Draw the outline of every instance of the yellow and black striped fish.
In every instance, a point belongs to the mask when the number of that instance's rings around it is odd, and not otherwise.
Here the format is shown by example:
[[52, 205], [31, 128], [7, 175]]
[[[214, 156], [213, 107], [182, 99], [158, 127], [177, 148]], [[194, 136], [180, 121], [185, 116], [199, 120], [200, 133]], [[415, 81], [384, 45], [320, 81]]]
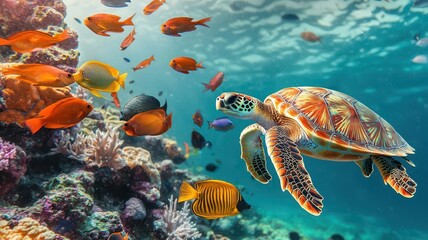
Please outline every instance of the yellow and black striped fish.
[[181, 202], [196, 199], [192, 205], [192, 210], [195, 215], [208, 219], [215, 219], [229, 216], [233, 216], [241, 212], [246, 209], [250, 209], [252, 207], [247, 203], [246, 203], [239, 191], [235, 186], [227, 182], [216, 180], [205, 180], [196, 182], [194, 188], [188, 183], [184, 181], [181, 186], [179, 192], [178, 202]]

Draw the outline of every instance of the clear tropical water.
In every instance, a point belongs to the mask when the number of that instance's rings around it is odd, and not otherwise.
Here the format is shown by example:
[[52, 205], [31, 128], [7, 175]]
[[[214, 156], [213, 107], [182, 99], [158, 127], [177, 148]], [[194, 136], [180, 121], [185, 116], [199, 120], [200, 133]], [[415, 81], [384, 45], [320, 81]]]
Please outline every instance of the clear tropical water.
[[[135, 80], [135, 84], [128, 84], [125, 91], [119, 93], [120, 101], [125, 102], [139, 93], [156, 95], [163, 90], [162, 101], [167, 98], [169, 110], [173, 113], [173, 128], [166, 134], [181, 143], [190, 142], [190, 134], [193, 129], [200, 131], [213, 145], [212, 149], [205, 149], [182, 165], [205, 174], [211, 178], [224, 180], [245, 187], [244, 196], [253, 207], [265, 213], [267, 218], [279, 218], [304, 235], [316, 239], [322, 239], [338, 231], [350, 239], [428, 239], [428, 230], [426, 200], [428, 196], [427, 185], [428, 168], [426, 164], [428, 101], [428, 65], [412, 63], [411, 59], [418, 54], [428, 54], [428, 48], [415, 47], [413, 38], [416, 33], [428, 37], [428, 7], [412, 7], [413, 1], [407, 0], [373, 1], [320, 0], [290, 1], [249, 0], [245, 1], [213, 0], [200, 1], [192, 0], [169, 1], [156, 12], [147, 17], [140, 12], [147, 2], [133, 0], [127, 8], [108, 8], [95, 1], [65, 0], [68, 10], [67, 22], [79, 35], [80, 62], [99, 60], [115, 66], [122, 72], [129, 72], [128, 80]], [[251, 122], [234, 119], [235, 129], [225, 133], [207, 129], [206, 122], [200, 130], [192, 121], [191, 116], [199, 108], [205, 120], [212, 120], [223, 115], [215, 109], [215, 98], [223, 91], [237, 91], [263, 99], [272, 92], [290, 86], [319, 86], [329, 88], [349, 94], [371, 108], [390, 123], [416, 150], [416, 154], [409, 157], [416, 163], [416, 169], [404, 164], [409, 174], [418, 184], [417, 194], [411, 199], [405, 199], [384, 184], [377, 169], [370, 178], [365, 179], [356, 164], [322, 161], [305, 156], [305, 164], [318, 191], [323, 194], [325, 207], [320, 217], [314, 217], [302, 210], [288, 192], [282, 192], [276, 177], [266, 186], [251, 179], [240, 156], [239, 137], [241, 130]], [[76, 23], [73, 18], [82, 19], [99, 12], [116, 14], [126, 18], [135, 13], [136, 40], [126, 51], [120, 51], [119, 44], [133, 28], [128, 26], [123, 34], [113, 34], [107, 38], [93, 34], [85, 25]], [[200, 27], [194, 32], [184, 33], [180, 38], [163, 35], [159, 30], [161, 23], [176, 16], [188, 16], [198, 19], [213, 16], [208, 28]], [[187, 75], [176, 72], [168, 66], [169, 61], [176, 56], [188, 56], [204, 62], [205, 69], [200, 69]], [[214, 92], [203, 92], [202, 82], [207, 82], [219, 71], [224, 71], [226, 76], [223, 84]], [[311, 31], [322, 37], [322, 43], [309, 43], [299, 38], [302, 31]], [[135, 72], [130, 68], [153, 54], [156, 60], [146, 69]], [[203, 166], [218, 159], [222, 162], [218, 170], [213, 173], [204, 172]], [[299, 15], [300, 21], [281, 20], [281, 16], [286, 13], [293, 13]], [[274, 174], [274, 170], [268, 159], [269, 171]], [[130, 58], [130, 63], [123, 62], [124, 57]]]

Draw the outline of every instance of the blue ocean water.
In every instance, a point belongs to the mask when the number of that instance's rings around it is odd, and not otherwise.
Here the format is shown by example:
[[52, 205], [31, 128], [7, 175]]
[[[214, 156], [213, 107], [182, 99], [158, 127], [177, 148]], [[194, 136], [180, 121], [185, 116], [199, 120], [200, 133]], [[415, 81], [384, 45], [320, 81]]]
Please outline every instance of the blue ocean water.
[[[192, 129], [200, 131], [214, 146], [210, 149], [204, 149], [180, 166], [198, 171], [211, 178], [224, 180], [245, 188], [243, 194], [247, 202], [265, 214], [267, 218], [280, 219], [310, 239], [323, 239], [329, 234], [339, 232], [351, 239], [428, 239], [427, 207], [426, 209], [428, 167], [425, 163], [428, 131], [426, 121], [428, 114], [428, 64], [415, 64], [411, 60], [417, 55], [428, 54], [428, 49], [415, 46], [414, 35], [419, 33], [421, 37], [428, 37], [428, 7], [413, 7], [412, 0], [368, 1], [336, 0], [284, 1], [252, 0], [245, 1], [211, 0], [201, 1], [191, 0], [169, 1], [156, 12], [149, 16], [142, 15], [141, 10], [148, 3], [134, 0], [125, 8], [108, 8], [95, 1], [65, 0], [68, 13], [66, 21], [79, 35], [80, 63], [90, 60], [101, 60], [128, 74], [128, 81], [135, 80], [135, 84], [127, 84], [126, 89], [118, 93], [122, 103], [141, 92], [156, 96], [162, 90], [161, 102], [167, 98], [169, 111], [173, 113], [173, 127], [165, 134], [181, 143], [189, 142]], [[201, 129], [192, 123], [191, 115], [199, 108], [205, 120], [211, 120], [224, 115], [215, 110], [215, 99], [221, 92], [234, 91], [245, 93], [263, 100], [268, 95], [280, 89], [294, 86], [320, 86], [340, 91], [356, 98], [388, 121], [416, 150], [416, 154], [410, 157], [417, 168], [404, 164], [409, 174], [418, 183], [417, 194], [411, 199], [405, 199], [383, 183], [378, 170], [367, 180], [354, 163], [323, 161], [305, 157], [305, 164], [317, 189], [325, 197], [323, 213], [317, 218], [302, 210], [288, 192], [282, 192], [272, 164], [268, 158], [268, 167], [274, 179], [266, 186], [251, 179], [240, 156], [239, 137], [241, 130], [253, 122], [234, 119], [235, 128], [227, 133], [207, 129], [206, 122]], [[101, 12], [115, 14], [126, 18], [137, 12], [134, 21], [137, 33], [135, 42], [124, 51], [120, 51], [119, 45], [132, 28], [128, 26], [123, 34], [113, 34], [108, 38], [96, 35], [85, 26], [76, 22], [73, 18], [83, 19], [90, 15]], [[160, 25], [167, 20], [179, 16], [187, 16], [199, 19], [212, 16], [208, 29], [200, 26], [196, 31], [185, 33], [180, 37], [167, 36], [160, 33]], [[179, 56], [188, 56], [202, 62], [205, 67], [187, 75], [176, 72], [168, 66], [169, 60]], [[225, 82], [214, 92], [203, 92], [202, 82], [207, 82], [219, 71], [225, 71]], [[299, 34], [304, 31], [311, 31], [322, 37], [322, 43], [312, 43], [302, 40]], [[131, 68], [153, 54], [156, 60], [146, 69], [134, 72]], [[205, 164], [221, 160], [220, 168], [212, 174], [203, 170]], [[282, 20], [281, 15], [291, 13], [299, 15], [300, 21]], [[130, 59], [130, 63], [124, 62], [123, 57]]]

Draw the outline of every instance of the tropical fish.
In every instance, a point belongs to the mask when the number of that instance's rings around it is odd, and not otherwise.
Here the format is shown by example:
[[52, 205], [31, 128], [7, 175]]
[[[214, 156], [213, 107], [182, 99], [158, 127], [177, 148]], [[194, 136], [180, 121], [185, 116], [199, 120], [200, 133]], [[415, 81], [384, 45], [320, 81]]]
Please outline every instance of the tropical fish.
[[111, 36], [106, 32], [122, 32], [124, 31], [123, 26], [134, 26], [132, 19], [135, 15], [135, 14], [130, 17], [124, 21], [120, 22], [120, 16], [115, 15], [111, 14], [107, 14], [101, 13], [103, 14], [96, 14], [86, 18], [84, 21], [84, 23], [90, 30], [99, 35], [104, 36]]
[[113, 99], [113, 102], [117, 108], [120, 108], [120, 103], [119, 99], [117, 95], [117, 92], [112, 92], [111, 95]]
[[193, 18], [185, 17], [176, 17], [178, 18], [174, 18], [170, 19], [161, 25], [161, 32], [166, 35], [179, 37], [181, 36], [179, 33], [187, 32], [196, 30], [196, 25], [201, 25], [207, 27], [208, 27], [205, 23], [211, 20], [211, 17], [206, 18], [198, 20], [199, 21], [192, 22]]
[[123, 60], [128, 63], [130, 62], [130, 59], [125, 57], [124, 56]]
[[209, 141], [206, 141], [204, 137], [198, 132], [194, 130], [193, 129], [191, 136], [191, 142], [193, 147], [197, 149], [203, 149], [205, 147], [209, 147], [209, 149], [212, 145], [213, 144]]
[[190, 150], [189, 146], [187, 142], [184, 142], [185, 150], [185, 157], [186, 159], [190, 157]]
[[170, 67], [179, 72], [181, 72], [185, 74], [189, 74], [189, 71], [196, 71], [198, 67], [199, 68], [205, 68], [202, 66], [202, 62], [198, 63], [193, 59], [188, 57], [179, 57], [172, 59], [169, 64]]
[[200, 110], [197, 110], [192, 116], [192, 117], [194, 124], [195, 124], [200, 127], [203, 125], [203, 118], [200, 112]]
[[172, 122], [172, 112], [168, 116], [164, 109], [160, 108], [159, 109], [151, 110], [139, 113], [134, 116], [128, 121], [124, 124], [122, 128], [128, 136], [137, 136], [152, 135], [150, 136], [160, 135], [164, 133], [171, 128]]
[[184, 181], [181, 186], [179, 192], [178, 202], [181, 202], [196, 199], [192, 205], [192, 210], [195, 215], [207, 219], [214, 219], [236, 215], [244, 210], [252, 208], [249, 204], [245, 202], [239, 190], [233, 185], [227, 182], [218, 180], [204, 180], [195, 182], [194, 187], [191, 186], [188, 182]]
[[73, 97], [69, 97], [58, 101], [48, 106], [40, 111], [36, 117], [26, 120], [25, 124], [30, 130], [33, 134], [40, 130], [43, 127], [51, 129], [55, 129], [66, 128], [71, 127], [77, 124], [89, 114], [92, 110], [93, 106], [87, 102], [81, 99]]
[[229, 118], [225, 117], [220, 117], [222, 118], [218, 118], [211, 122], [210, 121], [206, 121], [208, 122], [208, 128], [214, 128], [215, 130], [222, 131], [227, 131], [234, 128], [234, 124], [233, 123]]
[[428, 57], [425, 55], [418, 55], [416, 56], [412, 59], [413, 64], [414, 63], [419, 64], [424, 64], [428, 63]]
[[205, 170], [209, 172], [213, 172], [217, 170], [218, 166], [216, 164], [212, 163], [208, 163], [205, 167]]
[[128, 233], [127, 233], [123, 231], [121, 232], [117, 232], [113, 233], [109, 236], [107, 240], [128, 240]]
[[285, 13], [287, 14], [283, 14], [281, 17], [282, 20], [289, 21], [297, 21], [301, 19], [295, 14], [291, 13]]
[[97, 61], [88, 61], [78, 68], [76, 72], [73, 76], [76, 82], [83, 87], [89, 90], [93, 94], [98, 97], [103, 97], [98, 91], [109, 92], [119, 92], [120, 87], [125, 88], [125, 82], [127, 75], [127, 73], [120, 74], [118, 70], [107, 64]]
[[416, 43], [415, 44], [416, 46], [423, 47], [427, 47], [428, 45], [428, 38], [426, 37], [424, 38], [422, 38], [418, 39]]
[[315, 33], [306, 31], [300, 34], [301, 38], [309, 42], [321, 42], [321, 37], [317, 36]]
[[25, 53], [34, 51], [50, 47], [71, 37], [69, 30], [65, 29], [63, 32], [52, 36], [46, 33], [39, 31], [24, 31], [16, 33], [10, 36], [6, 39], [0, 38], [0, 46], [8, 45], [11, 46], [12, 50], [19, 53]]
[[101, 0], [101, 3], [106, 6], [109, 7], [126, 7], [129, 5], [125, 4], [132, 1], [129, 0]]
[[78, 18], [74, 18], [74, 19], [77, 23], [81, 24], [81, 20]]
[[205, 87], [205, 88], [204, 92], [208, 90], [214, 91], [222, 84], [224, 77], [224, 73], [222, 72], [218, 72], [210, 81], [207, 85], [207, 83], [202, 83]]
[[146, 15], [149, 15], [156, 11], [157, 9], [165, 3], [166, 3], [166, 0], [153, 0], [143, 9], [143, 13]]
[[130, 90], [129, 93], [132, 94], [133, 94], [133, 90]]
[[132, 80], [129, 82], [131, 84], [135, 82], [136, 81]]
[[159, 91], [158, 94], [158, 96], [162, 96], [163, 95], [163, 91]]
[[135, 37], [134, 37], [136, 33], [135, 31], [135, 27], [134, 27], [131, 33], [125, 38], [121, 44], [120, 48], [122, 49], [120, 50], [124, 50], [130, 46], [135, 39]]
[[142, 69], [148, 67], [151, 63], [151, 62], [155, 60], [153, 54], [151, 57], [142, 61], [136, 66], [133, 68], [132, 68], [134, 72], [137, 70]]
[[74, 77], [73, 79], [72, 74], [61, 69], [57, 68], [53, 66], [41, 64], [20, 64], [4, 68], [1, 72], [4, 76], [16, 79], [22, 81], [24, 81], [35, 86], [63, 87], [71, 84], [75, 82]]
[[161, 108], [159, 100], [152, 96], [143, 94], [139, 95], [134, 97], [121, 109], [121, 115], [120, 120], [128, 121], [129, 120], [134, 116], [139, 113], [157, 109], [163, 109], [166, 113], [167, 109], [167, 104], [166, 100], [164, 104]]

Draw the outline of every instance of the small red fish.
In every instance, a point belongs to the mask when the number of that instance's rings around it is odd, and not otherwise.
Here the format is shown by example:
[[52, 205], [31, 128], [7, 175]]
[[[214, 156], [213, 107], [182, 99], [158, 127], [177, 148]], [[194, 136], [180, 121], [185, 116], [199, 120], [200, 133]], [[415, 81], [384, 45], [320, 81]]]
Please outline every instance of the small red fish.
[[142, 69], [148, 67], [151, 63], [151, 62], [155, 60], [153, 54], [150, 58], [146, 59], [139, 63], [136, 67], [132, 68], [134, 72], [137, 70]]
[[203, 118], [200, 112], [200, 110], [198, 110], [193, 114], [192, 118], [194, 123], [195, 124], [200, 127], [203, 125]]
[[311, 32], [302, 32], [300, 35], [302, 39], [303, 39], [309, 42], [321, 42], [321, 37], [317, 36], [315, 33]]
[[123, 26], [134, 26], [132, 19], [135, 15], [135, 14], [123, 21], [119, 21], [121, 17], [116, 15], [110, 14], [96, 14], [91, 16], [84, 19], [84, 23], [90, 30], [99, 35], [104, 36], [111, 36], [106, 32], [122, 32], [124, 31]]
[[156, 11], [160, 7], [165, 3], [166, 3], [166, 0], [154, 0], [148, 4], [143, 10], [143, 12], [145, 15], [149, 15]]
[[120, 108], [120, 102], [117, 95], [117, 92], [111, 92], [111, 96], [113, 97], [113, 101], [116, 107], [119, 108]]
[[11, 46], [12, 50], [19, 53], [25, 53], [51, 47], [52, 46], [71, 37], [69, 30], [65, 29], [63, 32], [52, 36], [46, 33], [39, 31], [24, 31], [16, 33], [10, 36], [6, 39], [0, 38], [0, 46], [8, 45]]
[[93, 106], [87, 102], [81, 99], [73, 97], [68, 97], [70, 98], [65, 98], [54, 103], [41, 110], [36, 117], [29, 119], [25, 121], [26, 126], [28, 127], [33, 134], [40, 130], [43, 127], [51, 129], [55, 129], [66, 128], [71, 127], [77, 124], [89, 114], [92, 110]]
[[210, 81], [207, 85], [207, 83], [201, 83], [205, 86], [205, 90], [202, 92], [208, 91], [206, 90], [211, 90], [212, 92], [216, 90], [222, 83], [224, 78], [224, 73], [222, 72], [218, 72]]
[[135, 37], [134, 37], [136, 33], [135, 30], [135, 26], [134, 28], [130, 34], [125, 38], [121, 44], [120, 48], [122, 49], [120, 50], [124, 50], [130, 46], [135, 39]]
[[179, 57], [172, 59], [169, 64], [173, 69], [179, 72], [181, 72], [185, 74], [189, 74], [189, 71], [196, 71], [198, 67], [199, 68], [205, 68], [202, 66], [202, 62], [198, 63], [194, 59], [187, 57]]
[[170, 19], [161, 25], [161, 32], [165, 34], [165, 35], [174, 36], [180, 37], [181, 35], [179, 33], [187, 32], [196, 30], [196, 25], [200, 25], [203, 26], [208, 27], [205, 23], [211, 20], [211, 17], [206, 18], [198, 20], [199, 21], [192, 22], [193, 18], [185, 17], [178, 17]]
[[123, 231], [121, 232], [117, 232], [113, 233], [109, 236], [107, 240], [128, 240], [128, 233], [126, 233]]
[[138, 113], [125, 123], [122, 128], [128, 136], [137, 136], [150, 135], [154, 136], [156, 135], [160, 135], [166, 132], [171, 127], [172, 123], [172, 112], [167, 116], [164, 109], [159, 108], [159, 109], [150, 110], [145, 112]]

